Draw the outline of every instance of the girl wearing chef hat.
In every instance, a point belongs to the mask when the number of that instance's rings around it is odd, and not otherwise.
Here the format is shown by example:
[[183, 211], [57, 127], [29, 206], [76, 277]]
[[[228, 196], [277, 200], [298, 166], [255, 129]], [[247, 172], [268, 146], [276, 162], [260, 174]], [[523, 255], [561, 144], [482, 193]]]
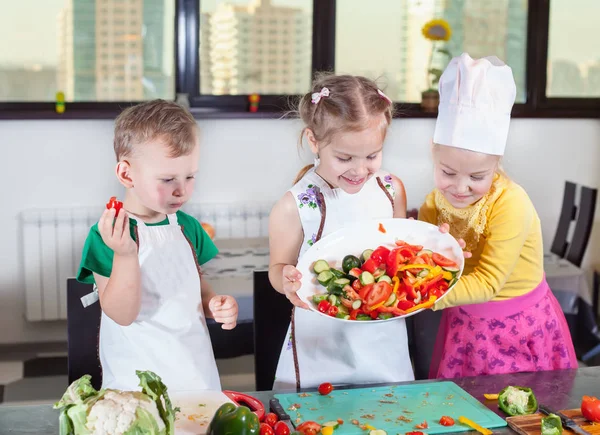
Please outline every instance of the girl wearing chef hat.
[[542, 235], [539, 217], [525, 190], [506, 176], [501, 169], [500, 162], [505, 150], [512, 107], [515, 101], [516, 89], [511, 68], [494, 56], [475, 60], [466, 53], [451, 61], [440, 79], [440, 104], [433, 141], [433, 153], [435, 190], [429, 194], [420, 210], [419, 219], [438, 225], [458, 239], [464, 239], [472, 256], [466, 259], [463, 275], [452, 291], [435, 306], [435, 310], [444, 309], [430, 369], [430, 378], [448, 378], [500, 373], [576, 368], [577, 362], [569, 330], [560, 306], [550, 289], [544, 277]]

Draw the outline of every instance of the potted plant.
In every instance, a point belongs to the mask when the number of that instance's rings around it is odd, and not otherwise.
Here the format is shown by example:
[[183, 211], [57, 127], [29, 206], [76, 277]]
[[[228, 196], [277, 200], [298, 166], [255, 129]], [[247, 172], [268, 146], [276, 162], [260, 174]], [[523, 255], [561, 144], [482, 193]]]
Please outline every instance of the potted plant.
[[433, 42], [428, 64], [427, 74], [428, 78], [428, 88], [422, 92], [422, 96], [421, 107], [425, 112], [436, 113], [439, 103], [439, 99], [438, 84], [443, 71], [441, 67], [435, 68], [433, 64], [436, 52], [444, 56], [444, 65], [452, 58], [451, 53], [444, 47], [444, 43], [450, 39], [452, 32], [448, 22], [442, 19], [433, 19], [426, 23], [422, 29], [422, 33], [425, 38]]

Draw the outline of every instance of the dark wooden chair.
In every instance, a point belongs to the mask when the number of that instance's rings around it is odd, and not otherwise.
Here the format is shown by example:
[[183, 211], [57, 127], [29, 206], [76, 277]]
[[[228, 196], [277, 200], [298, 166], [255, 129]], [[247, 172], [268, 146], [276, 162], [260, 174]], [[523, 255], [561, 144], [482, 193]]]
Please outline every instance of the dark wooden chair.
[[598, 189], [582, 186], [581, 190], [577, 216], [577, 220], [573, 234], [566, 257], [567, 260], [576, 266], [580, 267], [584, 257], [587, 248], [593, 225], [596, 207]]
[[577, 185], [574, 183], [566, 181], [563, 196], [562, 207], [556, 231], [550, 250], [551, 252], [561, 258], [563, 258], [567, 252], [569, 244], [567, 241], [571, 224], [575, 219], [577, 214], [577, 208], [575, 204], [575, 200]]
[[98, 346], [101, 311], [99, 302], [84, 308], [80, 298], [90, 293], [93, 289], [93, 285], [78, 282], [75, 278], [67, 279], [67, 319], [68, 361], [68, 380], [69, 384], [85, 374], [91, 375], [93, 388], [100, 389], [102, 382], [102, 371], [99, 359]]
[[254, 351], [256, 391], [271, 391], [274, 382], [276, 370], [280, 354], [290, 321], [293, 306], [286, 297], [275, 290], [270, 283], [268, 276], [268, 271], [254, 271]]
[[598, 306], [600, 291], [600, 274], [598, 271], [594, 271], [593, 284], [593, 315], [593, 319], [589, 319], [588, 322], [593, 322], [592, 327], [592, 334], [594, 342], [590, 349], [581, 357], [582, 361], [586, 363], [600, 355], [600, 329], [598, 325]]

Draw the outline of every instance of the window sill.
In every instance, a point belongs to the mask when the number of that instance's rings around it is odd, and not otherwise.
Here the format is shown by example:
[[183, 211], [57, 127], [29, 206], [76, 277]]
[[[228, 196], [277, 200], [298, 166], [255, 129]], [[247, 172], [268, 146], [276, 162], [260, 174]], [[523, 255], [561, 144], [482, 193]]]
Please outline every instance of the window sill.
[[[67, 110], [61, 114], [56, 113], [52, 104], [47, 103], [30, 105], [25, 108], [8, 103], [9, 104], [0, 104], [0, 120], [114, 120], [123, 108], [131, 105], [110, 105], [113, 107], [102, 107], [94, 108], [91, 103], [84, 108], [75, 107], [67, 105]], [[557, 108], [553, 107], [533, 109], [523, 104], [518, 104], [513, 108], [512, 118], [548, 118], [559, 119], [563, 118], [570, 119], [578, 118], [585, 119], [600, 119], [600, 110], [594, 107], [570, 108]], [[218, 108], [191, 108], [190, 110], [195, 118], [199, 120], [208, 119], [284, 119], [289, 118], [289, 113], [276, 108], [259, 110], [255, 113], [240, 110], [236, 107], [222, 107]], [[418, 104], [397, 104], [394, 117], [398, 119], [409, 118], [436, 118], [437, 114], [423, 111]]]

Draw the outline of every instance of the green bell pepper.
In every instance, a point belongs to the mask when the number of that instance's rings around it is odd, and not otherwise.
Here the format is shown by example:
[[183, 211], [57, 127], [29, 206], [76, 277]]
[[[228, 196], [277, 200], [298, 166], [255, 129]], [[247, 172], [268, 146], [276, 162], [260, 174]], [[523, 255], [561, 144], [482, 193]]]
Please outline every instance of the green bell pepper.
[[561, 435], [563, 431], [562, 423], [560, 417], [554, 414], [550, 414], [546, 417], [542, 418], [541, 423], [541, 435]]
[[532, 414], [536, 412], [538, 407], [537, 400], [533, 392], [530, 388], [517, 386], [508, 386], [499, 393], [498, 400], [499, 408], [510, 416]]
[[260, 425], [258, 417], [248, 408], [244, 406], [237, 406], [232, 403], [225, 403], [217, 410], [208, 427], [207, 435], [258, 435], [260, 431]]

